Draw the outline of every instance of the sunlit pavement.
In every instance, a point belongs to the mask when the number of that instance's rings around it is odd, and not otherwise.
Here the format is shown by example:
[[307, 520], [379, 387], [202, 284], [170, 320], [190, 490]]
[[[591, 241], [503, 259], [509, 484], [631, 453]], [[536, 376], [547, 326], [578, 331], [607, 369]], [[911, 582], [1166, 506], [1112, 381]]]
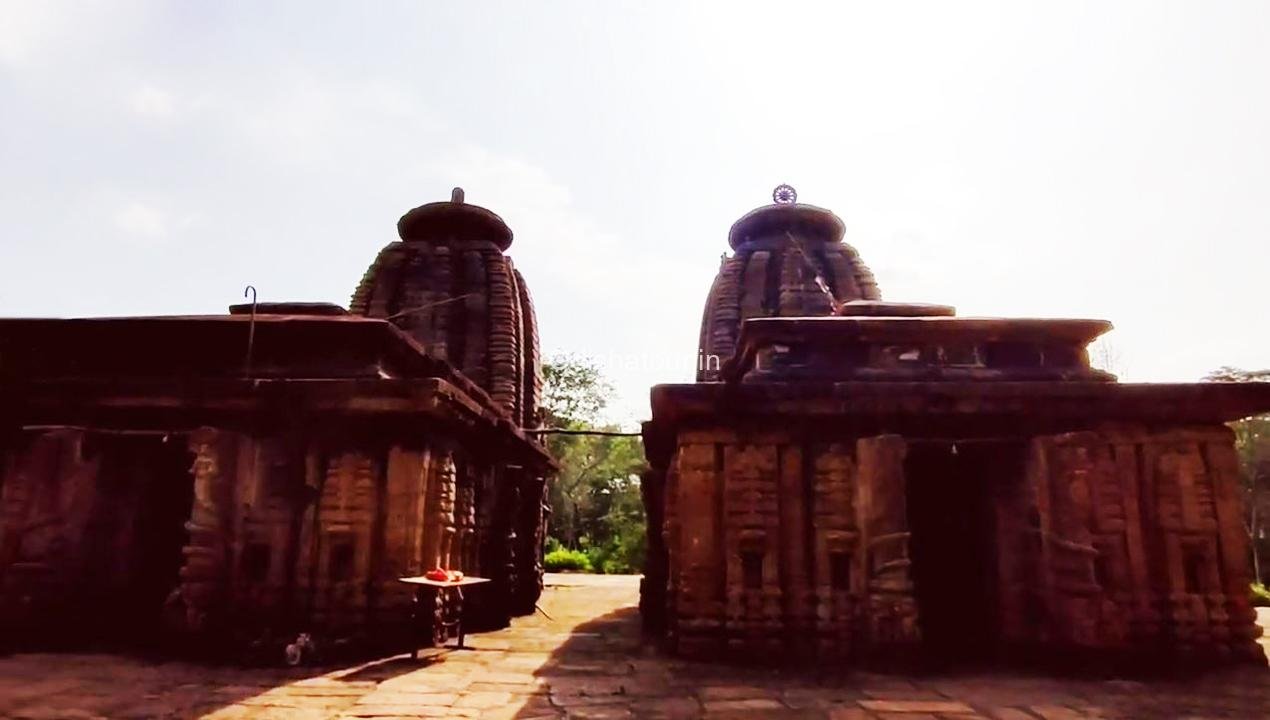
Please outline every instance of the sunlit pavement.
[[636, 610], [638, 578], [627, 576], [549, 576], [541, 613], [517, 620], [508, 630], [468, 637], [472, 651], [434, 650], [422, 653], [418, 663], [401, 656], [336, 670], [233, 669], [180, 663], [156, 664], [114, 655], [24, 655], [0, 658], [0, 717], [7, 718], [386, 718], [571, 718], [789, 718], [825, 720], [930, 720], [934, 718], [994, 718], [998, 720], [1060, 720], [1075, 718], [1270, 718], [1270, 672], [1248, 668], [1218, 672], [1187, 682], [1093, 681], [1000, 673], [915, 678], [824, 670], [777, 671], [686, 662], [661, 657], [640, 640]]

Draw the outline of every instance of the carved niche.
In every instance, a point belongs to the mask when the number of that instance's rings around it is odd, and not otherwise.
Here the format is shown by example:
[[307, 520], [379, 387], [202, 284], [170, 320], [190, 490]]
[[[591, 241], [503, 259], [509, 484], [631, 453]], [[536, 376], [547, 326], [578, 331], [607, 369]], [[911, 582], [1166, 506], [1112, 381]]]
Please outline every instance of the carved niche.
[[859, 534], [854, 501], [856, 490], [856, 468], [853, 447], [846, 443], [831, 443], [816, 448], [812, 465], [813, 501], [813, 552], [815, 575], [815, 631], [817, 655], [821, 657], [842, 658], [848, 656], [856, 645], [854, 634], [858, 605], [865, 583], [860, 556]]
[[754, 445], [737, 444], [724, 446], [724, 528], [727, 610], [725, 631], [729, 648], [757, 651], [779, 652], [782, 644], [782, 593], [779, 562], [781, 541], [777, 473], [777, 446], [768, 444]]
[[856, 444], [857, 472], [856, 509], [861, 536], [859, 565], [864, 569], [863, 589], [865, 594], [863, 628], [869, 651], [881, 655], [898, 655], [919, 642], [918, 610], [914, 594], [909, 547], [910, 535], [907, 519], [904, 462], [907, 446], [900, 436], [885, 435], [859, 439]]

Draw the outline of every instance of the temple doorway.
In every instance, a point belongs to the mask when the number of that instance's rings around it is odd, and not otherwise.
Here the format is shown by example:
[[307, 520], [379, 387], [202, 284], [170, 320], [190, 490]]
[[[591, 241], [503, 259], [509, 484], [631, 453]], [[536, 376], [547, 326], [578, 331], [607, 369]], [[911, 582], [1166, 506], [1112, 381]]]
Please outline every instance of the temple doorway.
[[83, 590], [92, 607], [88, 609], [97, 622], [87, 629], [87, 641], [129, 645], [149, 645], [160, 637], [164, 604], [177, 585], [189, 534], [185, 525], [190, 516], [193, 500], [192, 457], [182, 436], [114, 436], [97, 439], [101, 460], [96, 499], [84, 536], [85, 562]]
[[1000, 628], [995, 598], [995, 535], [990, 501], [994, 484], [1018, 478], [1013, 460], [1022, 457], [1022, 448], [1001, 443], [912, 442], [904, 464], [907, 483], [907, 510], [911, 534], [910, 550], [922, 641], [928, 658], [935, 664], [974, 665], [991, 661], [999, 645]]

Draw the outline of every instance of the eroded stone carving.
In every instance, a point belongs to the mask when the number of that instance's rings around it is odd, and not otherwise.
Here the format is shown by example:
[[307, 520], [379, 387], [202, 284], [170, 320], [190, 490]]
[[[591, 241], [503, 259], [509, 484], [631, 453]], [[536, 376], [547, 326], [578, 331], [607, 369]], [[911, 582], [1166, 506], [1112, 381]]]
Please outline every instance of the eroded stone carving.
[[[450, 201], [417, 207], [399, 221], [400, 241], [383, 248], [354, 294], [351, 312], [325, 303], [256, 303], [233, 306], [229, 315], [77, 321], [0, 319], [0, 383], [22, 401], [0, 411], [0, 636], [22, 627], [36, 644], [50, 633], [91, 642], [110, 634], [168, 639], [191, 649], [190, 636], [268, 661], [303, 634], [325, 652], [334, 647], [401, 647], [413, 593], [397, 579], [439, 567], [492, 578], [489, 591], [470, 591], [486, 626], [505, 625], [512, 613], [532, 611], [541, 587], [545, 480], [554, 469], [541, 444], [521, 431], [538, 426], [541, 380], [536, 321], [526, 283], [506, 255], [512, 231], [490, 211], [464, 202], [460, 190]], [[448, 621], [459, 611], [442, 601], [434, 615]], [[75, 617], [93, 617], [92, 625], [73, 623]]]
[[871, 274], [842, 240], [842, 223], [829, 211], [800, 204], [786, 191], [778, 204], [756, 209], [734, 224], [729, 240], [737, 254], [724, 260], [706, 302], [699, 353], [724, 356], [716, 372], [701, 367], [696, 385], [656, 386], [644, 437], [651, 470], [643, 475], [651, 538], [641, 605], [646, 627], [682, 656], [738, 659], [823, 659], [917, 663], [1025, 659], [1080, 665], [1127, 660], [1129, 665], [1244, 660], [1263, 662], [1246, 590], [1249, 575], [1232, 436], [1220, 423], [1270, 409], [1270, 384], [1130, 386], [1089, 365], [1087, 344], [1111, 326], [1102, 320], [959, 319], [951, 307], [880, 302]]

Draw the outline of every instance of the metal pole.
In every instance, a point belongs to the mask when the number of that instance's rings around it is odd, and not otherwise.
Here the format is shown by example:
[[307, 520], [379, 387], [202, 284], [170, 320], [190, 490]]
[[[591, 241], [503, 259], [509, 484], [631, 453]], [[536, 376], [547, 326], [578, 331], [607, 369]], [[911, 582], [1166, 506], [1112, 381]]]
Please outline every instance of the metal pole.
[[244, 289], [243, 297], [247, 298], [250, 292], [251, 306], [247, 347], [244, 365], [244, 375], [250, 377], [251, 373], [256, 319], [257, 303], [257, 291], [255, 287], [249, 284]]

